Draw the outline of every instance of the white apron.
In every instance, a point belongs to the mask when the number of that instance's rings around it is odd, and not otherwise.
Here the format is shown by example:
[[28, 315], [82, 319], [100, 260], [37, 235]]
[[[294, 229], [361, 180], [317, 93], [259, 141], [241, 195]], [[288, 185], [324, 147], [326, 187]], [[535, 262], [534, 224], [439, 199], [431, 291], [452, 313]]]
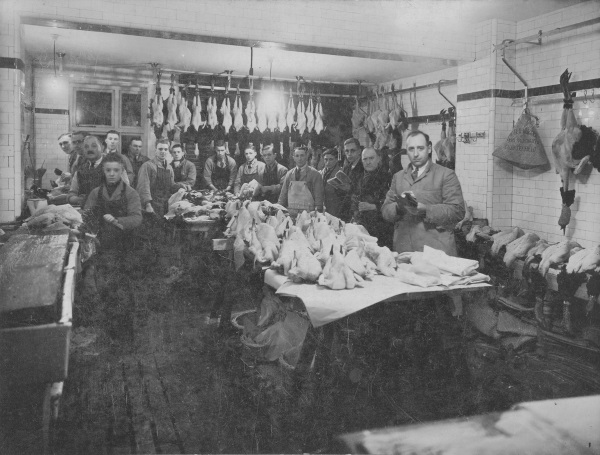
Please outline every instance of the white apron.
[[291, 181], [288, 191], [288, 211], [293, 217], [304, 210], [311, 211], [315, 210], [315, 201], [308, 187], [307, 182], [303, 181]]

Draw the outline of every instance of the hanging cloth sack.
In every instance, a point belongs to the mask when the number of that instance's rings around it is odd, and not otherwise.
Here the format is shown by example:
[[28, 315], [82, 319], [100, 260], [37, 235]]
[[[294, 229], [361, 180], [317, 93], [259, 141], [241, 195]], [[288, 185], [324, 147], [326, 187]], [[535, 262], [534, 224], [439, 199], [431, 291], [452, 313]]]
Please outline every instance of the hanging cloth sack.
[[531, 115], [527, 109], [525, 109], [504, 143], [495, 149], [493, 156], [504, 160], [521, 169], [530, 169], [538, 167], [545, 167], [549, 166], [549, 161]]

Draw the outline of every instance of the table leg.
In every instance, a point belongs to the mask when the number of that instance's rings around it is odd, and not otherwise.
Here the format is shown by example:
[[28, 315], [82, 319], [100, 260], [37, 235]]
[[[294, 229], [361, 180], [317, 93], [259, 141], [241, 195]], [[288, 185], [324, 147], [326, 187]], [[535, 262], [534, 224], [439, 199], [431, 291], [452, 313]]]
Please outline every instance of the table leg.
[[293, 382], [294, 384], [293, 391], [295, 398], [299, 397], [302, 391], [302, 387], [310, 372], [311, 366], [317, 352], [319, 342], [318, 339], [322, 329], [317, 329], [310, 325], [307, 331], [304, 342], [301, 349], [299, 359], [296, 365], [293, 375]]
[[63, 382], [58, 382], [56, 383], [48, 384], [44, 395], [43, 408], [43, 453], [46, 454], [53, 453], [53, 434], [55, 425], [58, 418], [59, 403], [62, 396]]

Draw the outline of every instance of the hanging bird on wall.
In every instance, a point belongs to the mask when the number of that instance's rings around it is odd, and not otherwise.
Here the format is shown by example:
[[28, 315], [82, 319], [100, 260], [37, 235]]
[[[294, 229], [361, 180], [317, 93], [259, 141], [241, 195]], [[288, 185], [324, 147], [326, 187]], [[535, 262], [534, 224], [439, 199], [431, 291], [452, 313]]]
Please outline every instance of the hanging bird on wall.
[[578, 144], [582, 138], [582, 129], [578, 124], [572, 109], [574, 94], [569, 92], [569, 80], [571, 76], [567, 69], [560, 75], [560, 82], [564, 95], [564, 102], [561, 120], [561, 130], [552, 143], [552, 151], [556, 172], [561, 176], [562, 186], [560, 190], [562, 201], [562, 210], [558, 223], [564, 234], [566, 226], [570, 223], [571, 210], [570, 206], [574, 203], [575, 190], [569, 188], [571, 169], [575, 175], [580, 173], [584, 166], [589, 162], [594, 150], [593, 141], [589, 140], [590, 131], [586, 131], [585, 141]]

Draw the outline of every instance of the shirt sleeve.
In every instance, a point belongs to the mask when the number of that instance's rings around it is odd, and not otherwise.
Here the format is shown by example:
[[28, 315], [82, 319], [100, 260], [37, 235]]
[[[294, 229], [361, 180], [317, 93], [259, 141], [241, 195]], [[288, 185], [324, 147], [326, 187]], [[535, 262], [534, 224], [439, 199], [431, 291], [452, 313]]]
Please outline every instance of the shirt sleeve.
[[396, 186], [396, 179], [399, 174], [399, 172], [393, 176], [390, 188], [387, 193], [386, 197], [381, 209], [382, 217], [387, 221], [391, 222], [395, 222], [402, 218], [402, 214], [398, 214], [397, 208], [397, 204], [394, 199], [397, 195], [395, 190]]
[[168, 166], [168, 168], [170, 176], [170, 189], [173, 193], [177, 191], [181, 188], [180, 184], [176, 183], [175, 184], [174, 175], [174, 171], [172, 167], [170, 166]]
[[465, 207], [464, 200], [460, 183], [455, 173], [451, 171], [444, 176], [442, 187], [442, 204], [426, 204], [426, 216], [424, 221], [431, 223], [437, 226], [453, 226], [465, 217]]
[[245, 166], [240, 166], [237, 171], [236, 176], [234, 182], [234, 194], [239, 194], [241, 187], [241, 179], [244, 167]]
[[146, 161], [148, 162], [143, 163], [138, 172], [138, 180], [136, 189], [138, 193], [142, 206], [145, 207], [147, 203], [152, 202], [152, 197], [150, 191], [151, 172], [151, 168], [150, 161]]
[[281, 206], [287, 207], [288, 203], [288, 192], [289, 180], [290, 172], [289, 172], [284, 176], [283, 181], [281, 187], [281, 191], [279, 195], [278, 202], [278, 204], [283, 205]]
[[70, 204], [79, 204], [84, 200], [79, 195], [78, 172], [76, 172], [72, 179], [70, 188], [67, 197], [67, 202]]
[[135, 177], [135, 176], [132, 164], [130, 160], [127, 156], [123, 155], [121, 155], [121, 156], [123, 160], [127, 177], [129, 182], [125, 182], [131, 185], [133, 181], [134, 183]]
[[92, 190], [89, 195], [86, 201], [84, 208], [86, 210], [94, 208], [96, 206], [98, 197], [98, 193], [101, 188], [102, 187], [97, 187]]
[[213, 185], [212, 180], [212, 174], [214, 167], [214, 161], [210, 158], [205, 161], [203, 176], [206, 183], [209, 187]]
[[197, 171], [195, 165], [191, 162], [186, 160], [186, 165], [188, 169], [185, 182], [188, 185], [192, 187], [195, 185], [197, 176]]
[[131, 230], [141, 225], [142, 221], [142, 214], [140, 197], [136, 190], [135, 190], [129, 186], [125, 186], [124, 189], [127, 202], [127, 215], [123, 217], [117, 217], [118, 222], [123, 226], [124, 230]]
[[237, 164], [233, 158], [230, 158], [230, 177], [228, 185], [232, 188], [234, 188], [234, 184], [238, 171], [238, 169]]
[[321, 175], [317, 172], [313, 174], [314, 176], [314, 185], [313, 183], [314, 192], [313, 196], [315, 201], [315, 206], [317, 210], [322, 211], [324, 202], [324, 190], [323, 179]]
[[69, 192], [68, 191], [69, 196], [78, 196], [79, 194], [78, 172], [75, 172], [72, 179]]

